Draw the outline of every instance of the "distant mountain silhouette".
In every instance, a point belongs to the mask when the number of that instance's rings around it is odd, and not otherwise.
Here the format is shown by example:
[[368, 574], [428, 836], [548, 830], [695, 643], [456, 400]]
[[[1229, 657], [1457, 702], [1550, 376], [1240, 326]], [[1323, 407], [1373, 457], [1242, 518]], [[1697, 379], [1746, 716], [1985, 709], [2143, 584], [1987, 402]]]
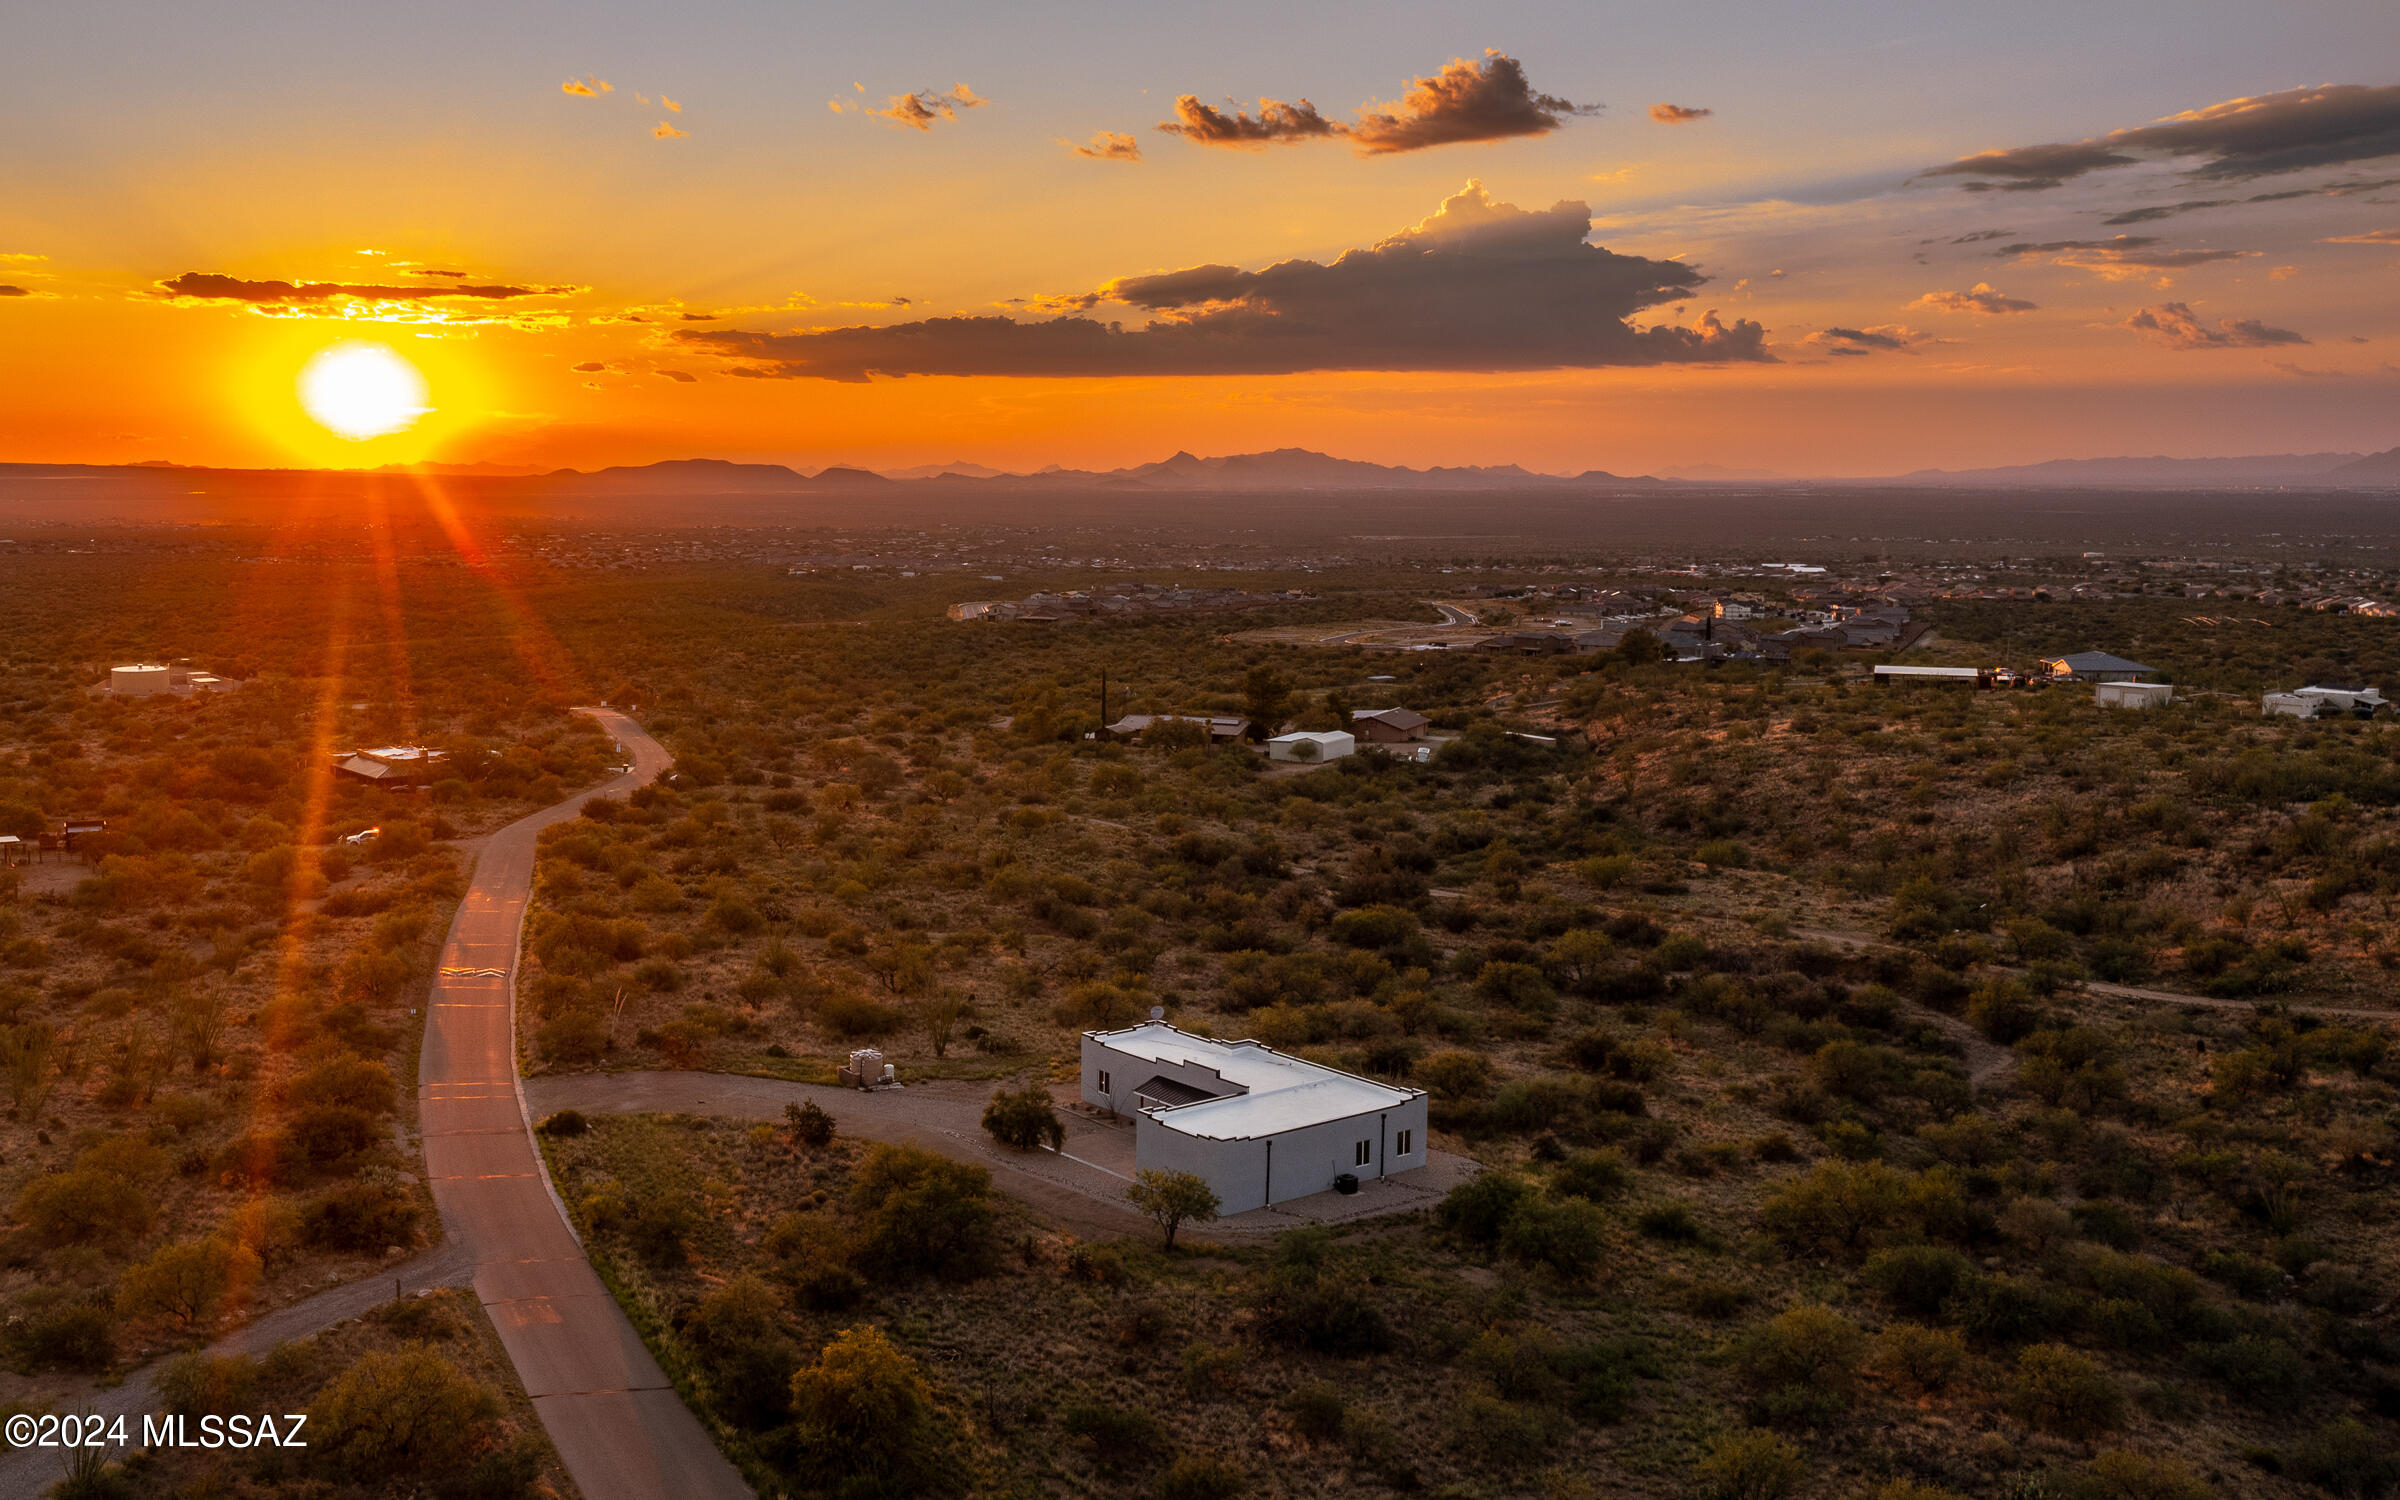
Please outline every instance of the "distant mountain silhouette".
[[2361, 457], [2330, 471], [2331, 475], [2349, 479], [2400, 480], [2400, 446]]

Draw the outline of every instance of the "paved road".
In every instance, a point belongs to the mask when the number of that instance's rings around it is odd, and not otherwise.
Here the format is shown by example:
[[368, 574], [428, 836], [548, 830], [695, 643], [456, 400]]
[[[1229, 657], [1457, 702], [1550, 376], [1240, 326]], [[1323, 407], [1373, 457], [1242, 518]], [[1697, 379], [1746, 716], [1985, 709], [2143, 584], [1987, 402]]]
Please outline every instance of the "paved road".
[[[994, 1145], [979, 1122], [994, 1085], [942, 1079], [896, 1090], [863, 1091], [738, 1074], [665, 1071], [539, 1075], [523, 1082], [535, 1118], [569, 1107], [586, 1113], [662, 1113], [780, 1121], [785, 1105], [811, 1099], [833, 1115], [839, 1131], [862, 1138], [916, 1144], [995, 1171], [1001, 1188], [1085, 1237], [1153, 1233], [1148, 1221], [1132, 1211], [1122, 1198], [1135, 1167], [1131, 1122], [1111, 1123], [1070, 1109], [1060, 1112], [1067, 1133], [1062, 1152], [1014, 1152]], [[1473, 1161], [1435, 1150], [1426, 1167], [1363, 1182], [1357, 1195], [1326, 1192], [1214, 1220], [1196, 1238], [1221, 1240], [1275, 1234], [1302, 1224], [1343, 1222], [1433, 1206], [1451, 1188], [1479, 1170]]]
[[512, 985], [540, 830], [578, 814], [585, 798], [644, 785], [671, 761], [664, 749], [622, 714], [587, 710], [632, 753], [634, 769], [607, 784], [507, 826], [488, 838], [446, 939], [430, 998], [419, 1075], [419, 1113], [429, 1184], [449, 1238], [474, 1258], [472, 1283], [561, 1459], [586, 1500], [744, 1500], [753, 1493], [685, 1406], [591, 1266], [554, 1195], [533, 1144], [515, 1067]]

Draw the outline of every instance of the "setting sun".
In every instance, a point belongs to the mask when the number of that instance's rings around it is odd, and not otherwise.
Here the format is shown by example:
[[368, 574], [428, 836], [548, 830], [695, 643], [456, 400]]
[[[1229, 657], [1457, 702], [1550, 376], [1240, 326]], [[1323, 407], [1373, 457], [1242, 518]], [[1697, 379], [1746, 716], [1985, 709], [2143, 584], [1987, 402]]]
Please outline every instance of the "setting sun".
[[309, 360], [298, 381], [301, 403], [310, 415], [330, 431], [358, 442], [410, 428], [428, 411], [426, 382], [415, 366], [384, 344], [352, 342], [328, 347]]

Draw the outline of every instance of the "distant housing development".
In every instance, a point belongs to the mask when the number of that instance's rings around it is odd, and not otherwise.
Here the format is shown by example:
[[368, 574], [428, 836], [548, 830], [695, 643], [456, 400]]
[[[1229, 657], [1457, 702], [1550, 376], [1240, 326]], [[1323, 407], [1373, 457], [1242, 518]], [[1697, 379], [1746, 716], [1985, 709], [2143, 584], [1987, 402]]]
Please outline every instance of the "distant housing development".
[[138, 663], [112, 667], [107, 688], [114, 696], [149, 696], [212, 691], [236, 686], [210, 673], [151, 663]]
[[1167, 613], [1261, 607], [1306, 602], [1314, 596], [1297, 591], [1257, 593], [1237, 589], [1176, 587], [1123, 581], [1065, 593], [1035, 593], [1019, 601], [980, 600], [949, 605], [946, 616], [953, 621], [1015, 621], [1027, 623], [1061, 623], [1077, 620], [1128, 618]]
[[1427, 1096], [1419, 1089], [1396, 1087], [1293, 1057], [1251, 1040], [1221, 1041], [1154, 1021], [1121, 1030], [1084, 1033], [1081, 1045], [1081, 1098], [1094, 1106], [1136, 1115], [1136, 1168], [1191, 1172], [1210, 1183], [1224, 1212], [1234, 1213], [1299, 1198], [1427, 1165]]

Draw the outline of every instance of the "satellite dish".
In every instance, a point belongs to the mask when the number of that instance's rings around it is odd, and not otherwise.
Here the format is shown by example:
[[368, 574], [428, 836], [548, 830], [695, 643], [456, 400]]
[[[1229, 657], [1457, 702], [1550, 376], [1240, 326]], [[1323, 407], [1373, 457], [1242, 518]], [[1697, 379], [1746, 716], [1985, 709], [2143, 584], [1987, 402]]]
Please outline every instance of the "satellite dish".
[[1149, 1013], [1149, 1019], [1153, 1022], [1163, 1021], [1164, 1015], [1164, 1006], [1152, 1006]]

